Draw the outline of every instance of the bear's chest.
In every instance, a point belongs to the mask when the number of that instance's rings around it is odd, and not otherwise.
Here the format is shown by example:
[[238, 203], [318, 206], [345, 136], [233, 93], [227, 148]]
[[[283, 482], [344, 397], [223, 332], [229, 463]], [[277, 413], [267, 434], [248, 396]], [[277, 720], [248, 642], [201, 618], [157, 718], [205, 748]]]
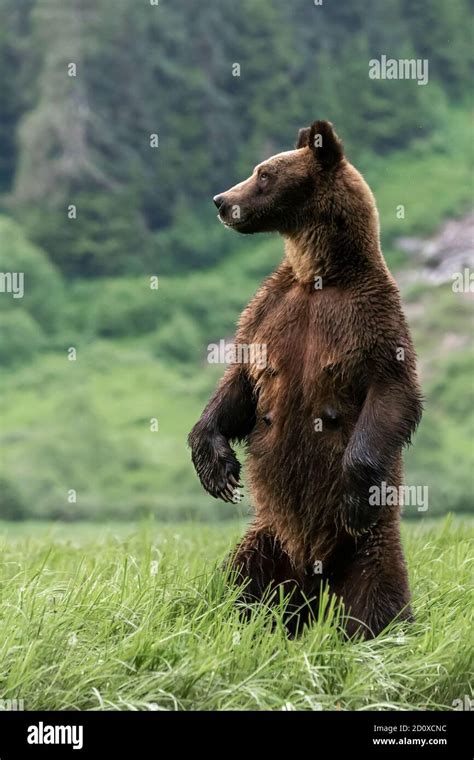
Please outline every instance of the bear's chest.
[[365, 360], [367, 331], [361, 328], [356, 306], [345, 293], [334, 288], [312, 294], [299, 290], [291, 289], [268, 309], [250, 334], [266, 362], [250, 363], [249, 372], [253, 382], [257, 400], [257, 421], [250, 440], [250, 451], [256, 462], [266, 461], [265, 457], [271, 455], [286, 462], [296, 445], [299, 452], [306, 451], [309, 457], [320, 456], [325, 462], [327, 451], [331, 452], [332, 462], [337, 452], [342, 453], [360, 412], [367, 389], [366, 366]]
[[344, 367], [346, 377], [351, 375], [362, 355], [362, 330], [359, 336], [354, 305], [345, 293], [335, 288], [328, 288], [313, 292], [304, 291], [298, 286], [294, 286], [273, 303], [253, 330], [251, 338], [253, 344], [258, 347], [259, 361], [250, 364], [250, 373], [255, 381], [261, 385], [276, 382], [278, 378], [285, 380], [285, 385], [291, 385], [294, 389], [298, 387], [309, 395], [313, 393], [315, 385], [333, 385], [337, 374], [336, 368]]

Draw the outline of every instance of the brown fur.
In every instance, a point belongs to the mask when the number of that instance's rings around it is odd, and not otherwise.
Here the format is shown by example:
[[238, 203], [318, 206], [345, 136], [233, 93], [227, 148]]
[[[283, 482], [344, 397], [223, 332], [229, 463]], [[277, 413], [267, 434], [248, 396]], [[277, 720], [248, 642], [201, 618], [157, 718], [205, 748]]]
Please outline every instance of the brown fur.
[[[347, 632], [375, 636], [395, 618], [410, 618], [410, 596], [399, 531], [399, 507], [369, 505], [369, 487], [383, 482], [397, 486], [402, 480], [402, 451], [421, 418], [421, 399], [416, 375], [415, 356], [395, 283], [380, 252], [378, 215], [372, 193], [359, 173], [344, 157], [342, 145], [328, 122], [318, 122], [300, 132], [297, 149], [272, 158], [257, 167], [249, 179], [215, 198], [221, 221], [241, 232], [278, 231], [285, 236], [285, 257], [275, 273], [268, 278], [239, 318], [236, 343], [267, 345], [268, 366], [231, 364], [189, 438], [195, 467], [203, 485], [212, 495], [230, 501], [241, 470], [229, 441], [246, 441], [248, 447], [247, 472], [255, 513], [255, 520], [232, 557], [232, 566], [247, 585], [245, 599], [261, 599], [270, 589], [282, 584], [299, 610], [296, 628], [314, 616], [322, 583], [326, 585], [345, 602]], [[323, 572], [314, 576], [312, 568], [320, 560]], [[314, 419], [322, 420], [322, 430], [315, 431]]]

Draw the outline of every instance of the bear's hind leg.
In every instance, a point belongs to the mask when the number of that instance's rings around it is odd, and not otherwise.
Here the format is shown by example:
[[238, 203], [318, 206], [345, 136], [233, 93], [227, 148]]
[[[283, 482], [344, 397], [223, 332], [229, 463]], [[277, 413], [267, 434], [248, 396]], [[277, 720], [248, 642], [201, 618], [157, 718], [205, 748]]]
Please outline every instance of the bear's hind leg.
[[294, 567], [290, 557], [283, 549], [278, 539], [265, 530], [252, 526], [245, 535], [236, 549], [227, 560], [226, 566], [233, 574], [234, 583], [245, 585], [240, 599], [245, 605], [245, 614], [247, 618], [251, 615], [252, 603], [264, 601], [268, 606], [278, 604], [282, 594], [287, 602], [285, 610], [285, 624], [290, 634], [296, 634], [308, 620], [312, 613], [303, 593], [303, 581]]
[[358, 545], [353, 557], [333, 591], [343, 599], [346, 617], [344, 628], [349, 637], [360, 635], [367, 639], [377, 637], [392, 621], [413, 620], [410, 604], [410, 595], [407, 572], [399, 535], [398, 523], [393, 525], [376, 526], [369, 532], [358, 539]]

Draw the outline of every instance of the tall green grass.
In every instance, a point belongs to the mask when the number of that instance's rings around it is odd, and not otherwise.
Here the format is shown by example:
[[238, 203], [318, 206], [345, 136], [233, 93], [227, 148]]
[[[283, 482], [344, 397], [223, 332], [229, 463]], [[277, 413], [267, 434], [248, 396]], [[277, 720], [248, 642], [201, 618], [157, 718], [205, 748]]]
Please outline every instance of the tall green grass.
[[449, 520], [404, 528], [404, 535], [414, 599], [415, 625], [396, 624], [372, 642], [345, 642], [337, 631], [337, 609], [329, 602], [327, 619], [310, 627], [298, 640], [287, 639], [281, 621], [281, 608], [270, 614], [263, 606], [250, 623], [242, 623], [233, 604], [235, 593], [227, 589], [217, 566], [244, 526], [145, 523], [138, 529], [122, 524], [101, 532], [90, 524], [57, 527], [27, 523], [1, 525], [0, 608], [0, 696], [24, 700], [25, 709], [250, 710], [355, 710], [452, 709], [454, 701], [469, 693], [469, 677], [472, 661], [469, 591], [472, 523]]

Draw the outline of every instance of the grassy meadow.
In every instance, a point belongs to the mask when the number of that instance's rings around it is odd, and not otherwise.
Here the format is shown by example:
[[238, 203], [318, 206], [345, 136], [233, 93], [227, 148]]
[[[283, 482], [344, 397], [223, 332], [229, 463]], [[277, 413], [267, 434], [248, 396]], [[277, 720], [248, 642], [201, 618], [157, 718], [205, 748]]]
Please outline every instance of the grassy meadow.
[[217, 566], [244, 528], [244, 523], [208, 524], [185, 522], [166, 525], [148, 521], [133, 525], [122, 522], [99, 529], [96, 524], [0, 523], [1, 556], [0, 575], [0, 691], [3, 699], [23, 699], [25, 709], [72, 710], [356, 710], [453, 709], [453, 701], [469, 693], [469, 677], [472, 670], [472, 606], [469, 601], [472, 555], [473, 521], [449, 517], [444, 520], [405, 525], [403, 532], [417, 621], [411, 626], [396, 623], [373, 642], [345, 642], [337, 630], [338, 608], [327, 599], [327, 618], [307, 629], [299, 639], [288, 640], [281, 624], [281, 608], [270, 614], [263, 606], [250, 623], [241, 623], [233, 603], [235, 592], [227, 588]]

